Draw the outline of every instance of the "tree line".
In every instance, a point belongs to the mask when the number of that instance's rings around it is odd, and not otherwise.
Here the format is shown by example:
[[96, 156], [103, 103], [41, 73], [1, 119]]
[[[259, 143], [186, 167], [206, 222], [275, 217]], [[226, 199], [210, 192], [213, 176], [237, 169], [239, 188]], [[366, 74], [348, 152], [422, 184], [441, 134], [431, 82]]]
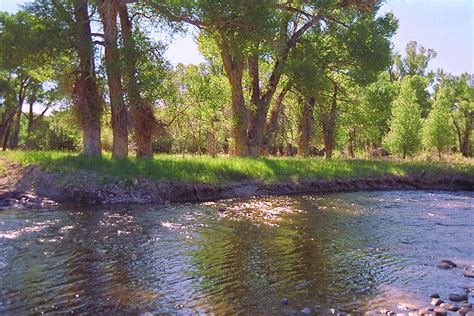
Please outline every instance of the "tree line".
[[[154, 152], [229, 154], [255, 157], [265, 155], [324, 155], [327, 159], [341, 153], [352, 158], [363, 152], [372, 155], [396, 154], [403, 157], [415, 155], [422, 149], [437, 152], [440, 158], [443, 152], [460, 152], [464, 156], [472, 156], [472, 137], [474, 109], [474, 76], [469, 74], [454, 76], [441, 70], [428, 71], [429, 62], [437, 53], [414, 42], [409, 42], [403, 55], [393, 52], [390, 41], [399, 24], [392, 13], [380, 14], [381, 0], [297, 0], [289, 1], [267, 0], [177, 0], [169, 1], [147, 0], [132, 1], [114, 0], [33, 0], [15, 14], [0, 13], [1, 32], [0, 37], [0, 142], [3, 148], [58, 149], [82, 149], [83, 154], [100, 156], [103, 150], [110, 150], [115, 158], [126, 158], [132, 149], [139, 159], [151, 159]], [[198, 29], [197, 42], [206, 62], [198, 65], [172, 65], [162, 56], [169, 37]]]

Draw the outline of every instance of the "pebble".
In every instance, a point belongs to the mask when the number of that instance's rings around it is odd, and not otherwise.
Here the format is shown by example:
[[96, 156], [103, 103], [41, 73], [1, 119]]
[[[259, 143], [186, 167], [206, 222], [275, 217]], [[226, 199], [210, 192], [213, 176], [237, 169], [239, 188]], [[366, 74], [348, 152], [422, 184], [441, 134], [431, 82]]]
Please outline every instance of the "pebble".
[[457, 302], [467, 301], [468, 299], [467, 295], [465, 294], [460, 294], [462, 295], [456, 294], [449, 294], [448, 298], [450, 301]]
[[455, 312], [459, 310], [460, 308], [459, 306], [447, 303], [444, 303], [439, 306], [449, 311], [453, 311]]
[[453, 267], [457, 267], [457, 263], [456, 265], [453, 261], [450, 260], [444, 259], [439, 262], [450, 264], [449, 265]]
[[300, 311], [300, 315], [303, 316], [308, 316], [312, 315], [311, 309], [307, 307], [305, 308], [304, 308]]
[[442, 304], [443, 302], [444, 304], [444, 301], [438, 298], [434, 299], [432, 299], [431, 304], [435, 306], [438, 306]]
[[434, 310], [431, 308], [425, 308], [419, 311], [419, 315], [432, 315]]
[[435, 307], [434, 310], [435, 316], [442, 316], [447, 315], [447, 313], [446, 309], [445, 309], [441, 307]]
[[[463, 272], [463, 276], [465, 277], [474, 278], [474, 270], [467, 270]], [[471, 291], [472, 293], [472, 288]]]
[[288, 305], [289, 304], [289, 300], [286, 298], [282, 298], [280, 302], [282, 305]]
[[444, 269], [449, 269], [453, 268], [452, 266], [447, 263], [443, 262], [441, 262], [437, 264], [437, 268]]
[[461, 308], [457, 311], [459, 315], [465, 316], [468, 313], [472, 311], [472, 309], [471, 308], [463, 307]]

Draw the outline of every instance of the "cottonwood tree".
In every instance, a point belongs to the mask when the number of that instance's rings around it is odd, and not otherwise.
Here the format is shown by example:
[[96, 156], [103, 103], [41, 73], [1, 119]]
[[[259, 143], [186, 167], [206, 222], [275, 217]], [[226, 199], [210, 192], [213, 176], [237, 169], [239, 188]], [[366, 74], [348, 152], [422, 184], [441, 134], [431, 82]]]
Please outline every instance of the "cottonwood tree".
[[[374, 19], [371, 15], [357, 13], [347, 14], [339, 20], [326, 22], [326, 31], [310, 33], [302, 39], [298, 46], [291, 54], [288, 69], [290, 78], [307, 99], [314, 97], [318, 114], [318, 118], [322, 128], [326, 158], [331, 158], [335, 144], [336, 124], [340, 109], [339, 102], [351, 103], [348, 91], [352, 86], [365, 85], [376, 80], [377, 74], [388, 66], [391, 56], [389, 39], [397, 27], [396, 21], [391, 14]], [[308, 141], [300, 141], [300, 145], [306, 145]], [[300, 134], [306, 137], [307, 133], [301, 130]], [[308, 124], [299, 124], [304, 129]], [[303, 120], [308, 121], [305, 115], [302, 115]], [[301, 151], [305, 153], [307, 149], [303, 147]]]
[[453, 131], [451, 123], [450, 110], [449, 103], [448, 103], [443, 91], [439, 91], [437, 100], [435, 100], [433, 107], [424, 123], [423, 130], [423, 146], [427, 149], [433, 149], [437, 150], [439, 159], [441, 160], [441, 155], [453, 141]]
[[74, 44], [77, 55], [79, 61], [77, 70], [77, 74], [73, 84], [73, 90], [74, 102], [78, 119], [83, 131], [83, 153], [88, 155], [101, 156], [101, 123], [100, 119], [103, 112], [103, 102], [99, 93], [96, 72], [94, 50], [88, 4], [88, 0], [73, 0], [74, 23], [72, 27], [75, 31], [76, 37]]
[[[233, 130], [236, 153], [242, 156], [259, 156], [264, 145], [264, 134], [269, 107], [282, 77], [284, 68], [291, 51], [308, 30], [321, 27], [322, 23], [338, 19], [341, 12], [356, 10], [374, 13], [380, 1], [296, 1], [285, 3], [269, 0], [250, 1], [238, 0], [216, 2], [208, 0], [192, 1], [184, 0], [171, 2], [171, 6], [152, 0], [144, 1], [158, 12], [171, 20], [192, 24], [198, 27], [215, 41], [219, 50], [232, 92]], [[243, 82], [245, 71], [251, 79], [250, 91], [250, 101], [246, 103]], [[272, 69], [268, 76], [262, 77], [259, 60], [265, 59], [271, 63]]]
[[451, 116], [459, 149], [463, 156], [467, 157], [472, 156], [473, 128], [474, 128], [474, 83], [473, 76], [466, 73], [457, 76], [453, 76], [449, 74], [446, 74], [440, 78], [440, 82], [436, 87], [435, 95], [440, 101], [449, 105], [451, 112]]
[[417, 100], [416, 93], [411, 80], [411, 76], [406, 76], [402, 81], [398, 95], [393, 103], [391, 117], [389, 125], [390, 130], [385, 139], [385, 144], [391, 153], [400, 154], [404, 159], [407, 156], [411, 156], [419, 151], [421, 143], [421, 130], [422, 126], [421, 117], [421, 108]]

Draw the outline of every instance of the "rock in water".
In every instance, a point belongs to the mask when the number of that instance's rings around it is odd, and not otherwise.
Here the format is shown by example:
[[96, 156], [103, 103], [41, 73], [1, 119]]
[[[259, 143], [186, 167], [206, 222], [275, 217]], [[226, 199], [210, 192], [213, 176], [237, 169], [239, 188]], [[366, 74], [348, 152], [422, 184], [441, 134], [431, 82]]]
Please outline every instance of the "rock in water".
[[419, 311], [419, 315], [432, 315], [434, 310], [431, 308], [425, 308]]
[[440, 307], [435, 307], [434, 310], [435, 316], [443, 316], [447, 315], [447, 311], [444, 308]]
[[[474, 278], [474, 270], [466, 270], [465, 272], [464, 270], [463, 276], [465, 277]], [[472, 293], [472, 288], [471, 291]]]
[[432, 299], [431, 304], [435, 306], [438, 306], [442, 304], [443, 302], [444, 304], [444, 301], [438, 298], [434, 298], [436, 299]]
[[303, 316], [311, 316], [312, 314], [311, 309], [307, 307], [305, 308], [300, 311], [300, 315]]
[[463, 307], [461, 308], [457, 311], [459, 315], [464, 316], [473, 310], [471, 308]]
[[450, 260], [444, 259], [439, 262], [441, 263], [446, 263], [450, 265], [450, 266], [454, 268], [455, 267], [457, 267], [457, 263], [456, 265], [453, 261]]
[[440, 298], [439, 294], [435, 293], [434, 293], [430, 295], [430, 298], [435, 299], [439, 299]]
[[451, 311], [455, 312], [459, 310], [460, 308], [459, 306], [447, 303], [444, 303], [439, 306], [449, 311]]
[[465, 294], [460, 294], [462, 295], [456, 294], [449, 294], [448, 298], [450, 301], [457, 302], [467, 301], [468, 299], [467, 295]]

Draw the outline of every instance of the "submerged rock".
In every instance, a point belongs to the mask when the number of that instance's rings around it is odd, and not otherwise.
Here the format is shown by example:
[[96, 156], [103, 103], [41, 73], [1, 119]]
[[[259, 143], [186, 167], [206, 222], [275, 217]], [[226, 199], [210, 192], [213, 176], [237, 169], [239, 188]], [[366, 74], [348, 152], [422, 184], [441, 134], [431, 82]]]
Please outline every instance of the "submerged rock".
[[457, 267], [457, 265], [453, 262], [451, 260], [443, 259], [437, 265], [438, 268], [443, 269], [451, 269]]
[[456, 294], [449, 294], [448, 298], [450, 301], [457, 302], [467, 301], [468, 299], [467, 295], [465, 294], [460, 294], [462, 295]]
[[[464, 277], [474, 278], [474, 270], [466, 270], [468, 271], [464, 271], [463, 274]], [[471, 293], [472, 291], [474, 289], [471, 289]]]
[[456, 265], [453, 261], [450, 260], [444, 259], [439, 262], [450, 264], [449, 265], [453, 267], [457, 267], [457, 263]]
[[459, 310], [460, 308], [459, 306], [447, 303], [444, 303], [439, 306], [443, 308], [444, 308], [449, 311], [453, 311], [455, 312]]
[[439, 294], [435, 293], [434, 293], [430, 295], [430, 298], [435, 299], [439, 298], [438, 299], [440, 298]]

